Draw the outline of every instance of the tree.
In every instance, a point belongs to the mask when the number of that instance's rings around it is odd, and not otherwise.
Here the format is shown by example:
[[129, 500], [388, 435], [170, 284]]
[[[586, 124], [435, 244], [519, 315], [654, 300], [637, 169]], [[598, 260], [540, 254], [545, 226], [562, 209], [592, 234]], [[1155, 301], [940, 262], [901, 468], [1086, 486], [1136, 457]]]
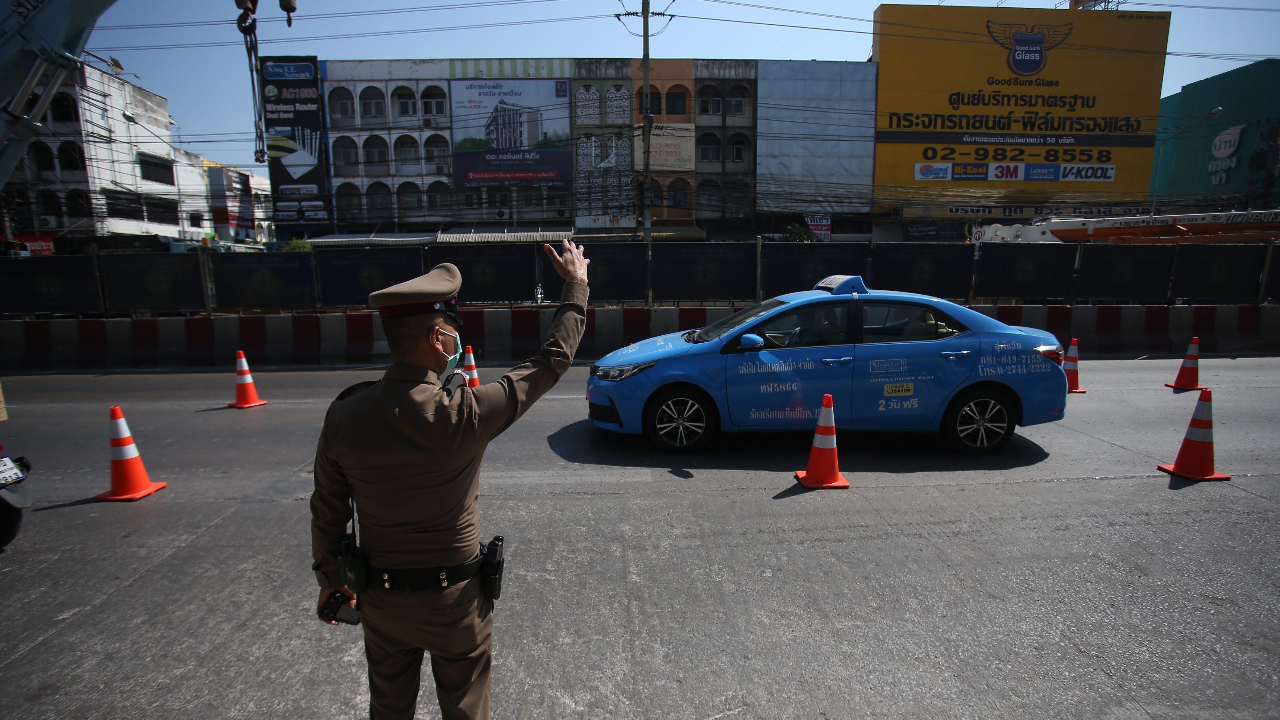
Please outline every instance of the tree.
[[313, 248], [312, 244], [303, 239], [293, 239], [286, 245], [282, 249], [283, 252], [312, 252]]
[[815, 238], [814, 234], [810, 228], [805, 225], [801, 225], [797, 223], [791, 223], [784, 226], [781, 240], [791, 242], [813, 242]]

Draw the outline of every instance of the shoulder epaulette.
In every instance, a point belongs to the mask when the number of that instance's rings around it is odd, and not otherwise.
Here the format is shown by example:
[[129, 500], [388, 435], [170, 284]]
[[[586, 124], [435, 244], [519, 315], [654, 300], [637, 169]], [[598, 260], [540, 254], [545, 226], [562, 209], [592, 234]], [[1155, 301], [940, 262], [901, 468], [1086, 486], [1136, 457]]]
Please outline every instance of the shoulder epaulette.
[[366, 381], [355, 384], [343, 390], [337, 397], [335, 401], [341, 401], [353, 395], [361, 390], [371, 386], [377, 384], [377, 380]]

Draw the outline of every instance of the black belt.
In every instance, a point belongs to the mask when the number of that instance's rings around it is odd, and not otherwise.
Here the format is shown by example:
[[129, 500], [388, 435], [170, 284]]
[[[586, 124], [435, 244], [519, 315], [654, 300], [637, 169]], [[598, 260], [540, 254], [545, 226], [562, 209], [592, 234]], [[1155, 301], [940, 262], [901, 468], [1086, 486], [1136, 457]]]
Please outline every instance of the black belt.
[[472, 560], [459, 565], [445, 567], [396, 569], [381, 569], [370, 566], [368, 570], [368, 586], [373, 587], [380, 587], [391, 590], [416, 591], [447, 588], [472, 578], [478, 574], [482, 566], [483, 556], [478, 556]]

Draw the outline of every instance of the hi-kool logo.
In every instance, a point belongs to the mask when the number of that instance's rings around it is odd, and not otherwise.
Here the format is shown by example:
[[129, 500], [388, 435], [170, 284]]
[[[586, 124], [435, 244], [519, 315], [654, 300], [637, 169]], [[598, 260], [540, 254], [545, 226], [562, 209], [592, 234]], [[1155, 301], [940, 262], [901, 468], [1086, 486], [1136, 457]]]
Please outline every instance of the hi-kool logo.
[[1072, 32], [1073, 24], [1051, 26], [1045, 25], [1005, 24], [988, 21], [987, 26], [988, 31], [993, 40], [1009, 51], [1007, 62], [1010, 69], [1016, 74], [1022, 76], [1029, 76], [1037, 74], [1043, 70], [1047, 62], [1047, 51], [1062, 44]]

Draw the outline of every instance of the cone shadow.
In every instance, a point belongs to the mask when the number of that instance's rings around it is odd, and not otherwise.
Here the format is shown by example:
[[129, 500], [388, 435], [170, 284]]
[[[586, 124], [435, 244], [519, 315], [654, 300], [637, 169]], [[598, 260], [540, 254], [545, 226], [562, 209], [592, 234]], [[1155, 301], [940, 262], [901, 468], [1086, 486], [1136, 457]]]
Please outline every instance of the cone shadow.
[[812, 489], [808, 488], [797, 482], [785, 489], [774, 495], [772, 499], [777, 500], [781, 500], [809, 493], [816, 491]]

